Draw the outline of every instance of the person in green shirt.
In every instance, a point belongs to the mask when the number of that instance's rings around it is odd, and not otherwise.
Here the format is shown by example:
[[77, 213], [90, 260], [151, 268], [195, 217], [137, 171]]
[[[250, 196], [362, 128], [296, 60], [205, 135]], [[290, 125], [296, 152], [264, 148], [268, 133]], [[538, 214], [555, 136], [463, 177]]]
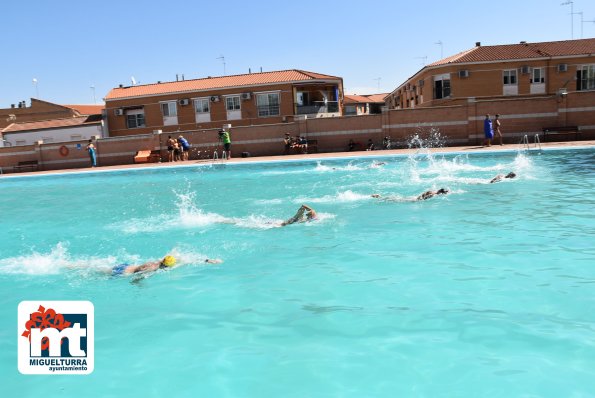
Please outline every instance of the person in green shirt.
[[227, 158], [227, 159], [231, 159], [231, 140], [229, 131], [221, 130], [219, 132], [219, 138], [224, 145], [223, 156]]

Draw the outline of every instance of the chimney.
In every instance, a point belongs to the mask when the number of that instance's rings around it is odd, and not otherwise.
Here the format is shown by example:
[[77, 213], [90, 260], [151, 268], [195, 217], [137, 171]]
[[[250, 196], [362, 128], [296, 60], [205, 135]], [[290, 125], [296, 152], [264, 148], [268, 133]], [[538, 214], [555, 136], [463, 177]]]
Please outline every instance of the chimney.
[[260, 68], [260, 73], [262, 73], [262, 65]]
[[481, 42], [477, 42], [475, 43], [476, 47], [480, 47], [481, 46]]
[[251, 74], [251, 69], [250, 67], [248, 73]]
[[182, 81], [186, 80], [185, 79], [184, 74], [182, 74]]
[[176, 82], [179, 81], [178, 74], [176, 74]]
[[119, 84], [119, 88], [123, 88], [123, 84]]
[[15, 104], [11, 104], [11, 108], [15, 108]]
[[520, 44], [525, 44], [526, 46], [527, 42], [525, 41], [520, 41]]

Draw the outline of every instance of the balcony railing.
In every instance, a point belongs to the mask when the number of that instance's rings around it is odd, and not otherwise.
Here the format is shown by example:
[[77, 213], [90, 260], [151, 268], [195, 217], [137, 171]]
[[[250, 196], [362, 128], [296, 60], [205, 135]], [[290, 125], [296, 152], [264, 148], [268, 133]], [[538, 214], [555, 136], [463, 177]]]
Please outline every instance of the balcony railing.
[[308, 114], [331, 113], [339, 112], [339, 103], [336, 101], [326, 101], [328, 102], [320, 101], [316, 101], [309, 105], [297, 106], [297, 115]]
[[277, 105], [261, 105], [257, 106], [258, 110], [258, 117], [279, 116], [280, 114], [280, 107], [277, 103]]

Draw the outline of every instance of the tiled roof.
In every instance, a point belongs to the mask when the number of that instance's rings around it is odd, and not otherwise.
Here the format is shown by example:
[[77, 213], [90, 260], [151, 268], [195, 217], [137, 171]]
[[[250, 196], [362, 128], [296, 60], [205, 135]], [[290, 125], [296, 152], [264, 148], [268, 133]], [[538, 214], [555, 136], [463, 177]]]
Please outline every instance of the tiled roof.
[[483, 46], [477, 46], [473, 48], [432, 63], [428, 67], [452, 64], [483, 62], [491, 62], [506, 61], [518, 59], [525, 59], [564, 56], [588, 55], [595, 54], [595, 38], [590, 39], [570, 40], [553, 42], [525, 43], [505, 45]]
[[88, 105], [84, 104], [82, 105], [62, 105], [65, 107], [70, 108], [76, 111], [81, 115], [90, 115], [101, 114], [103, 109], [106, 107], [103, 105]]
[[344, 95], [344, 102], [345, 104], [356, 103], [366, 103], [370, 102], [369, 98], [365, 96], [357, 95], [346, 95], [348, 94]]
[[138, 97], [153, 95], [206, 90], [258, 85], [276, 83], [296, 82], [323, 79], [329, 79], [336, 80], [341, 78], [338, 77], [300, 70], [287, 70], [280, 71], [213, 77], [189, 80], [123, 87], [113, 88], [106, 96], [105, 100], [112, 100], [121, 98]]
[[348, 104], [353, 103], [385, 103], [384, 98], [389, 94], [385, 93], [380, 94], [358, 95], [344, 95], [344, 103]]
[[20, 123], [14, 123], [6, 127], [1, 133], [12, 133], [36, 130], [79, 126], [87, 124], [99, 124], [101, 120], [95, 120], [96, 118], [85, 116], [79, 116], [81, 117], [76, 117], [61, 119], [57, 119], [41, 121], [24, 122]]
[[388, 96], [388, 93], [382, 93], [378, 94], [373, 94], [365, 96], [369, 98], [369, 102], [376, 103], [384, 103], [385, 101], [385, 97]]

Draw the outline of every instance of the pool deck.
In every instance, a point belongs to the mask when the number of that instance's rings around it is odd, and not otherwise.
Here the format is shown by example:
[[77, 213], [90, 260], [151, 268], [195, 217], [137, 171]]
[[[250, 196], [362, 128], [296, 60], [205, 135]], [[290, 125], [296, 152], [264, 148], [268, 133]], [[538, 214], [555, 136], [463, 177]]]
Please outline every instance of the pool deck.
[[[239, 157], [228, 160], [214, 160], [210, 159], [173, 162], [118, 165], [92, 168], [90, 167], [30, 172], [4, 174], [0, 177], [12, 177], [23, 176], [72, 173], [90, 172], [114, 170], [137, 169], [161, 167], [174, 167], [198, 165], [217, 163], [236, 164], [241, 163], [298, 160], [336, 158], [354, 158], [377, 157], [395, 155], [406, 155], [418, 152], [419, 148], [403, 149], [369, 151], [337, 152], [306, 154], [267, 156], [244, 158]], [[507, 144], [502, 146], [498, 145], [493, 145], [489, 147], [475, 146], [445, 147], [428, 149], [433, 153], [480, 153], [518, 150], [524, 147], [519, 144]], [[595, 140], [588, 141], [556, 142], [542, 143], [541, 147], [545, 149], [561, 149], [577, 147], [595, 147]], [[530, 143], [529, 148], [533, 150], [535, 146]]]

